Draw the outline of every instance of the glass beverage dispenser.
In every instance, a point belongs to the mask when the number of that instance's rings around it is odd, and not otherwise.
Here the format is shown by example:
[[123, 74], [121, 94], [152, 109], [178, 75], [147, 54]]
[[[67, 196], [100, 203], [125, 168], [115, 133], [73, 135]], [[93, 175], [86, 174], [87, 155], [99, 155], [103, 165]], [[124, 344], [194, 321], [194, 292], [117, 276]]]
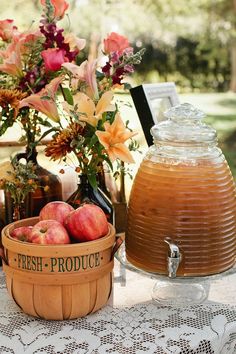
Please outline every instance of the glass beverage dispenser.
[[236, 197], [235, 184], [226, 160], [217, 144], [216, 131], [200, 121], [205, 114], [188, 104], [182, 104], [168, 110], [165, 114], [167, 119], [154, 126], [151, 130], [154, 140], [154, 145], [150, 147], [137, 173], [132, 187], [128, 209], [128, 217], [126, 235], [126, 256], [128, 261], [135, 266], [145, 271], [176, 277], [181, 276], [198, 276], [209, 275], [223, 272], [234, 265], [236, 253]]

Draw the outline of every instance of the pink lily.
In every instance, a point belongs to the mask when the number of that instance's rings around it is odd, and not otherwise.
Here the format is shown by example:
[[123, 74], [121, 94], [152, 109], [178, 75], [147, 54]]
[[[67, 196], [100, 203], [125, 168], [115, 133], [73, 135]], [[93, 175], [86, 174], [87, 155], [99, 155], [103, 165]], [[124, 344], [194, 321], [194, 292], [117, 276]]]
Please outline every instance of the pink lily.
[[29, 31], [18, 34], [13, 36], [13, 42], [18, 43], [20, 44], [20, 48], [21, 54], [24, 54], [33, 49], [31, 48], [30, 47], [31, 42], [32, 44], [36, 42], [42, 35], [40, 31], [38, 30], [30, 32], [31, 31]]
[[22, 60], [23, 56], [29, 48], [25, 44], [30, 42], [31, 40], [35, 40], [40, 35], [33, 33], [15, 33], [12, 38], [12, 39], [11, 43], [7, 46], [5, 50], [1, 50], [0, 52], [0, 56], [3, 60], [1, 65], [0, 63], [0, 71], [7, 73], [14, 76], [20, 77], [23, 75], [22, 68], [23, 67]]
[[30, 47], [30, 44], [37, 41], [43, 35], [38, 31], [34, 31], [32, 32], [14, 33], [11, 43], [7, 46], [5, 50], [1, 50], [0, 53], [0, 57], [5, 58], [3, 59], [8, 59], [12, 52], [16, 52], [18, 49], [20, 55], [24, 54], [32, 50], [32, 47]]
[[93, 98], [98, 99], [98, 90], [96, 76], [96, 65], [97, 61], [95, 60], [90, 61], [86, 60], [79, 66], [78, 65], [71, 63], [64, 63], [62, 66], [72, 73], [72, 80], [71, 82], [73, 90], [78, 88], [79, 81], [84, 81], [87, 83], [88, 87], [86, 91], [86, 92], [88, 96]]
[[17, 31], [17, 27], [13, 25], [14, 20], [10, 19], [6, 19], [4, 20], [0, 20], [0, 37], [1, 37], [3, 41], [7, 41], [11, 40], [12, 37], [14, 33], [15, 32]]
[[124, 142], [133, 136], [137, 134], [137, 133], [129, 131], [125, 126], [121, 118], [119, 113], [117, 113], [114, 120], [112, 124], [105, 122], [104, 125], [105, 131], [97, 131], [96, 134], [100, 142], [104, 147], [108, 154], [111, 161], [115, 161], [117, 158], [122, 161], [130, 163], [134, 163], [134, 160], [127, 146], [125, 146]]
[[21, 77], [23, 74], [22, 69], [22, 65], [20, 49], [20, 44], [18, 43], [13, 43], [9, 45], [5, 51], [1, 51], [0, 53], [0, 57], [4, 58], [2, 64], [0, 64], [0, 71], [8, 74], [14, 76]]
[[37, 94], [33, 94], [27, 97], [20, 102], [20, 108], [27, 106], [36, 110], [44, 114], [51, 119], [56, 122], [60, 122], [60, 117], [57, 109], [56, 100], [56, 93], [60, 84], [63, 80], [63, 77], [58, 77], [56, 78], [55, 78], [39, 92]]

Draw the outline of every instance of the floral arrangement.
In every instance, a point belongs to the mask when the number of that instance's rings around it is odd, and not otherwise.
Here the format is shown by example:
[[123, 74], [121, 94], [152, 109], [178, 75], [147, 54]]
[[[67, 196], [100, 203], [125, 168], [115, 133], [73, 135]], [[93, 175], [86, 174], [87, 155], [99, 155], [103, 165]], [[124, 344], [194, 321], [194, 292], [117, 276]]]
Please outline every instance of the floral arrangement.
[[38, 29], [20, 32], [11, 19], [0, 21], [0, 31], [1, 45], [0, 56], [1, 60], [0, 67], [0, 135], [4, 134], [6, 130], [16, 122], [20, 123], [24, 133], [22, 139], [25, 143], [29, 154], [41, 140], [48, 134], [53, 135], [45, 150], [45, 155], [54, 160], [62, 160], [70, 164], [73, 154], [76, 159], [74, 163], [76, 171], [87, 176], [91, 185], [96, 186], [96, 176], [105, 162], [113, 169], [113, 161], [121, 161], [129, 163], [134, 162], [131, 151], [137, 149], [137, 143], [133, 138], [135, 133], [131, 131], [121, 117], [118, 106], [114, 99], [114, 90], [125, 86], [125, 77], [133, 73], [135, 65], [141, 62], [144, 48], [135, 54], [126, 37], [113, 32], [103, 40], [101, 53], [94, 59], [83, 60], [81, 54], [87, 42], [71, 33], [65, 34], [64, 29], [58, 27], [58, 23], [64, 16], [69, 4], [64, 0], [41, 0], [43, 13]]

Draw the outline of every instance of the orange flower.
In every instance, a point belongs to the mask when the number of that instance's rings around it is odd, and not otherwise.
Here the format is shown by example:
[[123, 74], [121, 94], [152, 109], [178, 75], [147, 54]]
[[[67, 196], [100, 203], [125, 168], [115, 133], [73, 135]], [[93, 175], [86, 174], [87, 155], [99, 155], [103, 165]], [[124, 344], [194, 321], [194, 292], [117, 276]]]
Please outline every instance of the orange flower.
[[84, 48], [86, 44], [86, 40], [84, 39], [78, 38], [75, 34], [71, 33], [65, 35], [65, 39], [64, 42], [69, 44], [70, 48], [70, 50], [80, 50], [84, 49]]
[[117, 113], [114, 120], [112, 124], [108, 123], [109, 122], [104, 123], [105, 131], [97, 131], [96, 134], [100, 142], [105, 148], [107, 153], [108, 153], [109, 157], [112, 162], [117, 158], [125, 162], [134, 163], [134, 160], [127, 146], [124, 145], [124, 142], [133, 136], [137, 134], [137, 133], [129, 131], [125, 126], [121, 118], [119, 113]]
[[36, 110], [44, 114], [53, 120], [53, 121], [58, 122], [60, 121], [60, 117], [57, 108], [55, 96], [56, 96], [56, 92], [60, 83], [61, 83], [63, 79], [62, 77], [58, 77], [54, 79], [39, 92], [37, 94], [33, 94], [24, 99], [20, 102], [20, 108], [27, 106]]
[[[68, 9], [69, 5], [65, 0], [51, 0], [51, 4], [53, 5], [54, 9], [54, 17], [58, 19], [59, 19], [63, 18], [66, 10]], [[46, 0], [41, 0], [41, 4], [44, 6], [46, 6]]]
[[14, 90], [4, 89], [0, 89], [0, 107], [6, 108], [7, 105], [10, 109], [14, 110], [14, 118], [16, 118], [18, 114], [20, 101], [24, 99], [27, 95], [27, 94], [15, 89]]
[[57, 160], [61, 159], [67, 155], [69, 153], [73, 151], [73, 146], [72, 144], [73, 140], [79, 139], [80, 136], [83, 136], [84, 132], [84, 127], [78, 123], [77, 122], [73, 122], [66, 128], [60, 131], [60, 132], [53, 136], [52, 140], [48, 143], [46, 148], [45, 150], [45, 154], [47, 157], [51, 157], [54, 161]]
[[113, 32], [105, 39], [104, 40], [104, 52], [107, 54], [109, 54], [113, 52], [118, 52], [119, 55], [121, 55], [124, 50], [125, 49], [129, 47], [130, 47], [129, 42], [127, 38], [123, 36], [118, 34], [118, 33]]
[[[96, 127], [98, 122], [102, 117], [102, 113], [109, 111], [114, 111], [116, 107], [110, 103], [113, 97], [113, 93], [110, 91], [106, 91], [102, 96], [96, 106], [92, 99], [85, 94], [81, 92], [77, 93], [74, 97], [74, 109], [79, 116], [80, 121], [86, 122], [95, 127]], [[71, 114], [73, 111], [73, 107], [65, 103], [63, 106], [67, 113]]]
[[51, 188], [47, 185], [43, 188], [44, 192], [48, 192], [50, 189]]

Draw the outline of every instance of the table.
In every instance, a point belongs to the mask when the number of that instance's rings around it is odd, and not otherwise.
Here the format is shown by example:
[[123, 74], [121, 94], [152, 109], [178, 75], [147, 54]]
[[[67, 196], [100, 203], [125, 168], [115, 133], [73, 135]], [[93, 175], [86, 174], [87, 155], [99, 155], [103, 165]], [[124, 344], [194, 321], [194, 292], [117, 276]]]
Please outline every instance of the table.
[[151, 290], [156, 281], [146, 276], [128, 270], [115, 259], [114, 280], [114, 285], [111, 297], [107, 305], [96, 313], [77, 320], [65, 321], [47, 321], [31, 317], [23, 313], [10, 298], [6, 290], [4, 274], [0, 270], [0, 353], [26, 354], [103, 354], [107, 353], [118, 354], [168, 354], [172, 353], [191, 354], [236, 354], [236, 274], [211, 282], [208, 300], [202, 304], [176, 308], [158, 304], [151, 299]]

